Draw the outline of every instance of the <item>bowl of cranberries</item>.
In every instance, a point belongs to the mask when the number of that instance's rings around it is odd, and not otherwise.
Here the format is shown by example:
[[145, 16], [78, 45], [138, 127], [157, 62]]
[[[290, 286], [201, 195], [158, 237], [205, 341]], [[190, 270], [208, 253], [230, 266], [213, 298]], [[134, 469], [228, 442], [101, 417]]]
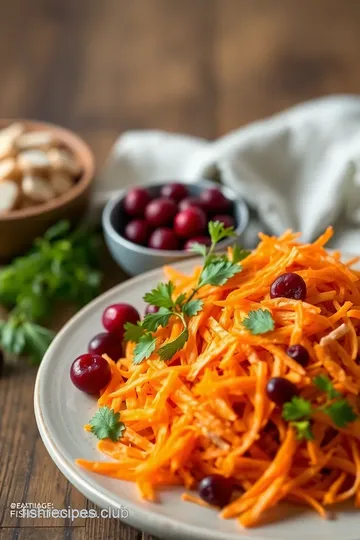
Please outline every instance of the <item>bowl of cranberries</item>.
[[[133, 187], [123, 191], [107, 203], [103, 213], [103, 226], [106, 243], [112, 255], [121, 267], [131, 275], [136, 275], [148, 270], [186, 258], [193, 256], [190, 247], [195, 242], [209, 245], [208, 221], [222, 221], [226, 227], [233, 226], [239, 240], [248, 223], [248, 209], [246, 204], [227, 188], [206, 180], [200, 180], [195, 185], [176, 181], [143, 187]], [[222, 249], [235, 239], [227, 239], [219, 243], [217, 249]]]

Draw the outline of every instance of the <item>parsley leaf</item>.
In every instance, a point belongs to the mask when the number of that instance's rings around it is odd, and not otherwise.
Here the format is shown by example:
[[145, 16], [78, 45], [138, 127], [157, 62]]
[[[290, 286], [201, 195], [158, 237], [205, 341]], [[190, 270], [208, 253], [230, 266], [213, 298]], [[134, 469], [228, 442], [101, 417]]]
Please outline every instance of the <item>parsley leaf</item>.
[[141, 363], [145, 359], [149, 358], [155, 349], [156, 343], [156, 339], [152, 337], [151, 333], [145, 333], [140, 339], [135, 347], [134, 352], [133, 363], [136, 365]]
[[306, 416], [310, 416], [312, 412], [311, 402], [303, 398], [296, 396], [294, 396], [291, 401], [284, 404], [283, 409], [282, 415], [285, 420], [289, 421], [298, 420]]
[[203, 306], [203, 302], [200, 300], [193, 300], [191, 301], [186, 303], [183, 307], [183, 312], [186, 316], [190, 317], [194, 316], [201, 310]]
[[175, 353], [183, 348], [188, 338], [188, 330], [186, 326], [179, 336], [174, 340], [166, 344], [159, 348], [158, 352], [162, 360], [169, 360], [173, 357]]
[[161, 307], [157, 313], [150, 313], [146, 315], [142, 322], [142, 327], [151, 332], [155, 332], [159, 326], [165, 327], [169, 323], [170, 318], [173, 314], [173, 312], [167, 308]]
[[333, 399], [342, 396], [339, 392], [335, 390], [329, 378], [325, 375], [317, 375], [313, 380], [314, 384], [316, 385], [319, 390], [321, 390], [326, 393], [329, 399]]
[[208, 228], [212, 244], [216, 244], [223, 239], [228, 237], [232, 237], [236, 236], [236, 234], [233, 227], [224, 227], [224, 223], [217, 221], [210, 221], [208, 224]]
[[242, 270], [241, 266], [237, 264], [233, 264], [232, 262], [222, 260], [216, 261], [210, 263], [204, 267], [201, 273], [199, 281], [199, 288], [205, 285], [213, 285], [217, 286], [224, 285], [229, 279]]
[[291, 421], [291, 425], [296, 429], [297, 433], [296, 435], [298, 440], [306, 439], [307, 440], [314, 440], [314, 438], [313, 434], [311, 430], [311, 421], [308, 419], [300, 421], [292, 422]]
[[334, 402], [327, 406], [323, 408], [323, 412], [325, 412], [331, 419], [334, 424], [339, 427], [346, 427], [348, 423], [355, 421], [357, 417], [356, 413], [354, 411], [353, 407], [349, 404], [347, 400], [343, 399]]
[[90, 421], [89, 423], [91, 427], [91, 432], [95, 434], [97, 438], [101, 440], [108, 438], [114, 442], [118, 441], [122, 436], [122, 434], [125, 429], [124, 423], [120, 421], [120, 412], [115, 413], [114, 410], [105, 406], [100, 408]]
[[189, 250], [191, 252], [199, 254], [203, 256], [204, 257], [206, 257], [207, 252], [207, 248], [206, 245], [198, 243], [199, 242], [193, 242], [190, 247]]
[[233, 263], [237, 263], [241, 261], [247, 257], [251, 252], [240, 247], [237, 243], [232, 246], [232, 261]]
[[248, 313], [248, 317], [243, 320], [243, 325], [254, 335], [266, 333], [270, 331], [274, 330], [274, 321], [270, 312], [270, 311], [262, 309], [253, 310]]
[[313, 407], [310, 401], [297, 396], [293, 397], [291, 401], [284, 404], [282, 414], [283, 418], [288, 421], [297, 431], [297, 438], [310, 440], [314, 438], [311, 429], [311, 417], [314, 413], [321, 412], [329, 416], [332, 422], [337, 426], [341, 428], [346, 427], [348, 423], [355, 421], [357, 419], [357, 415], [349, 402], [345, 399], [336, 399], [343, 396], [334, 389], [332, 384], [326, 375], [319, 375], [313, 379], [313, 383], [326, 394], [327, 400], [324, 405]]
[[125, 331], [124, 336], [125, 340], [137, 343], [145, 333], [145, 330], [139, 322], [135, 326], [133, 323], [127, 322], [124, 326]]
[[174, 284], [170, 281], [167, 283], [159, 283], [157, 287], [150, 292], [145, 294], [144, 298], [145, 302], [158, 307], [162, 307], [170, 309], [175, 305], [172, 299], [172, 295], [174, 291]]

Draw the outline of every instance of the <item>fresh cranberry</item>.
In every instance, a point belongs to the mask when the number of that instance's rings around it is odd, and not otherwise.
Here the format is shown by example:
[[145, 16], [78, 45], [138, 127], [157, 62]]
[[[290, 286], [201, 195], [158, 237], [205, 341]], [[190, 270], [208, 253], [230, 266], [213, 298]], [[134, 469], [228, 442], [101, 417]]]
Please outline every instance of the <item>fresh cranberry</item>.
[[224, 225], [224, 227], [228, 228], [229, 227], [235, 227], [235, 221], [233, 217], [231, 215], [227, 214], [216, 214], [212, 219], [213, 222], [218, 221]]
[[272, 284], [270, 290], [270, 294], [271, 298], [277, 298], [282, 297], [294, 299], [299, 300], [305, 300], [307, 292], [306, 284], [302, 277], [295, 273], [288, 272], [278, 276]]
[[147, 190], [143, 188], [132, 188], [127, 194], [124, 200], [123, 206], [126, 212], [130, 215], [136, 217], [143, 217], [145, 209], [151, 200], [151, 197]]
[[121, 340], [123, 337], [124, 331], [124, 327], [125, 323], [129, 322], [135, 324], [140, 320], [140, 316], [138, 312], [134, 307], [129, 304], [123, 303], [118, 303], [108, 306], [104, 311], [102, 317], [102, 323], [105, 329], [112, 333], [117, 334], [117, 337]]
[[72, 383], [79, 389], [86, 393], [94, 395], [99, 393], [101, 389], [105, 387], [110, 382], [111, 376], [111, 371], [108, 363], [102, 356], [95, 354], [83, 354], [76, 358], [70, 369], [70, 375]]
[[165, 185], [164, 185], [161, 190], [161, 196], [167, 198], [171, 199], [177, 202], [180, 201], [186, 197], [187, 197], [188, 193], [186, 186], [180, 183], [170, 183]]
[[198, 491], [201, 498], [209, 504], [220, 507], [226, 506], [229, 502], [231, 498], [233, 490], [233, 484], [232, 480], [223, 476], [217, 474], [213, 474], [203, 478], [200, 482], [198, 487]]
[[207, 212], [225, 213], [229, 210], [230, 206], [230, 201], [223, 195], [221, 191], [215, 188], [209, 188], [204, 191], [200, 194], [200, 198], [204, 205]]
[[145, 310], [145, 314], [153, 314], [158, 312], [160, 307], [149, 304], [148, 304]]
[[206, 227], [206, 216], [204, 212], [200, 209], [195, 207], [191, 207], [186, 210], [180, 212], [175, 216], [174, 225], [175, 232], [179, 237], [186, 238], [194, 237], [200, 235], [205, 231]]
[[266, 391], [268, 398], [276, 404], [276, 405], [281, 406], [285, 403], [291, 401], [293, 397], [297, 395], [298, 391], [296, 385], [287, 379], [280, 377], [274, 377], [269, 380], [267, 384]]
[[176, 250], [179, 248], [179, 244], [178, 240], [173, 231], [169, 228], [158, 228], [151, 234], [148, 245], [150, 248], [162, 250]]
[[179, 210], [183, 211], [191, 207], [196, 207], [202, 210], [204, 210], [204, 204], [199, 198], [193, 197], [187, 197], [180, 201], [180, 202], [178, 206]]
[[209, 237], [205, 236], [200, 236], [189, 239], [185, 242], [184, 247], [185, 250], [189, 250], [194, 243], [197, 243], [202, 244], [206, 246], [210, 246], [211, 244], [211, 240]]
[[122, 339], [118, 335], [106, 332], [102, 332], [93, 337], [89, 343], [88, 348], [88, 352], [91, 354], [101, 355], [106, 354], [113, 360], [116, 361], [123, 356]]
[[177, 211], [177, 205], [173, 200], [165, 198], [157, 198], [149, 203], [145, 210], [145, 215], [146, 219], [151, 226], [155, 227], [159, 227], [171, 224]]
[[294, 360], [303, 367], [307, 366], [309, 362], [309, 354], [307, 350], [302, 345], [296, 344], [289, 347], [286, 352], [288, 356]]
[[130, 222], [126, 225], [125, 230], [125, 234], [126, 238], [132, 242], [137, 243], [135, 244], [143, 245], [147, 244], [148, 239], [150, 235], [151, 231], [147, 221], [142, 219], [138, 219]]

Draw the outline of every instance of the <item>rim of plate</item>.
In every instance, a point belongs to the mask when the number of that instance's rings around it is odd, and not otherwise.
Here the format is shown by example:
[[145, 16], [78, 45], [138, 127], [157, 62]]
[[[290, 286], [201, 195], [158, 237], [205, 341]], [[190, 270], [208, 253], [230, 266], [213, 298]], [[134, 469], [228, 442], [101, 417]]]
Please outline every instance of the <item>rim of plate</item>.
[[[94, 503], [103, 508], [113, 508], [126, 507], [129, 511], [129, 518], [126, 519], [125, 523], [160, 537], [169, 539], [204, 540], [249, 540], [249, 536], [243, 536], [241, 530], [235, 533], [216, 531], [199, 526], [186, 524], [179, 519], [157, 514], [148, 508], [143, 508], [138, 505], [113, 494], [110, 490], [97, 485], [92, 485], [91, 480], [72, 460], [68, 458], [66, 450], [52, 433], [52, 421], [47, 415], [44, 393], [48, 373], [54, 360], [52, 350], [56, 348], [70, 328], [74, 329], [82, 320], [84, 316], [96, 308], [98, 304], [117, 293], [142, 281], [161, 274], [162, 268], [160, 267], [129, 279], [113, 287], [93, 300], [72, 317], [62, 328], [56, 336], [46, 353], [40, 365], [35, 382], [34, 393], [34, 411], [39, 432], [43, 442], [53, 461], [64, 475], [77, 489]], [[199, 264], [202, 259], [198, 257], [194, 257], [173, 265], [180, 270], [185, 270], [194, 265]], [[260, 534], [255, 533], [251, 540], [275, 540], [276, 537], [265, 537]], [[343, 254], [343, 260], [350, 259], [349, 255]]]
[[[141, 274], [113, 287], [93, 300], [72, 317], [62, 328], [56, 336], [46, 353], [40, 365], [37, 375], [34, 390], [34, 406], [35, 416], [39, 432], [44, 444], [52, 459], [63, 474], [77, 489], [98, 506], [105, 508], [109, 507], [116, 508], [123, 506], [129, 510], [129, 518], [126, 519], [125, 523], [144, 530], [162, 538], [172, 538], [194, 540], [240, 540], [249, 538], [243, 536], [240, 529], [236, 534], [217, 531], [212, 531], [203, 527], [186, 524], [179, 519], [157, 514], [148, 508], [143, 508], [122, 498], [118, 495], [113, 495], [110, 491], [99, 486], [92, 485], [90, 480], [72, 460], [68, 458], [66, 450], [52, 433], [52, 421], [47, 415], [44, 397], [47, 376], [53, 361], [52, 350], [56, 348], [68, 331], [80, 323], [84, 316], [96, 308], [99, 303], [128, 287], [134, 286], [139, 282], [157, 275], [163, 270], [159, 267], [148, 272]], [[200, 263], [202, 259], [196, 257], [189, 260], [183, 261], [174, 265], [178, 269], [185, 269]], [[270, 540], [258, 534], [253, 540]]]

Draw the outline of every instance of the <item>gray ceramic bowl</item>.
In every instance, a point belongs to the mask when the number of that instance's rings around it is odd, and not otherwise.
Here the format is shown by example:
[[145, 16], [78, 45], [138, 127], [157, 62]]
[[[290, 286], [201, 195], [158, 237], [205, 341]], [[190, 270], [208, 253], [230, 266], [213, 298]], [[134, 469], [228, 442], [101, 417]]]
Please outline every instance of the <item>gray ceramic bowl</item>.
[[[159, 250], [141, 246], [129, 241], [117, 231], [124, 231], [127, 217], [123, 208], [123, 201], [129, 189], [120, 192], [106, 204], [103, 212], [102, 223], [106, 243], [115, 261], [130, 275], [137, 275], [160, 266], [173, 263], [194, 256], [193, 253], [182, 250]], [[247, 226], [249, 218], [248, 208], [245, 202], [239, 198], [229, 189], [207, 180], [200, 180], [195, 183], [187, 185], [190, 196], [197, 196], [205, 189], [215, 187], [221, 191], [229, 200], [233, 201], [233, 210], [237, 225], [236, 229], [237, 239], [241, 244], [241, 236]], [[147, 190], [154, 196], [160, 196], [160, 191], [165, 182], [146, 186]], [[218, 249], [223, 249], [229, 244], [234, 242], [233, 238], [222, 241], [218, 245]]]

